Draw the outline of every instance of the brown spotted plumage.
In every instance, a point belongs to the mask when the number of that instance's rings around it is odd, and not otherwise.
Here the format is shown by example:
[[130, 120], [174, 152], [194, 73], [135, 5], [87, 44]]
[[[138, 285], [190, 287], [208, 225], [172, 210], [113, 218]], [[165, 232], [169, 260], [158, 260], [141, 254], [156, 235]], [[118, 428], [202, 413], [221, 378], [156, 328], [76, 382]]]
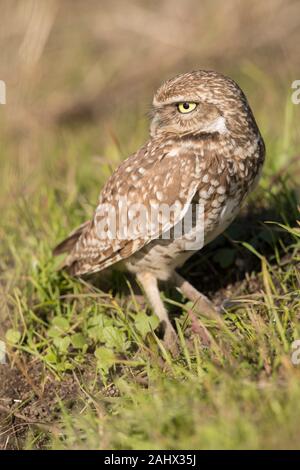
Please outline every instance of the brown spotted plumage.
[[[55, 253], [68, 252], [64, 267], [73, 275], [78, 276], [103, 270], [113, 265], [136, 274], [158, 316], [165, 326], [164, 339], [170, 348], [176, 348], [176, 335], [159, 295], [156, 281], [172, 279], [185, 295], [198, 303], [200, 310], [207, 313], [215, 311], [211, 302], [177, 274], [174, 270], [180, 266], [194, 253], [193, 249], [186, 249], [187, 235], [175, 236], [174, 232], [189, 209], [199, 205], [204, 208], [204, 218], [201, 226], [195, 214], [192, 219], [193, 232], [203, 230], [205, 244], [212, 240], [228, 226], [237, 214], [244, 200], [259, 179], [266, 149], [245, 95], [234, 81], [220, 74], [210, 71], [198, 71], [180, 75], [167, 81], [159, 88], [154, 97], [149, 141], [119, 166], [107, 182], [100, 194], [98, 207], [91, 221], [85, 223], [56, 248]], [[136, 216], [140, 204], [145, 210], [146, 230], [137, 230], [135, 237], [125, 231]], [[158, 215], [154, 223], [151, 214], [163, 204], [173, 208], [168, 219]], [[115, 232], [111, 233], [111, 226], [106, 224], [113, 211], [116, 218]], [[126, 217], [122, 219], [119, 215], [124, 213], [124, 204]]]

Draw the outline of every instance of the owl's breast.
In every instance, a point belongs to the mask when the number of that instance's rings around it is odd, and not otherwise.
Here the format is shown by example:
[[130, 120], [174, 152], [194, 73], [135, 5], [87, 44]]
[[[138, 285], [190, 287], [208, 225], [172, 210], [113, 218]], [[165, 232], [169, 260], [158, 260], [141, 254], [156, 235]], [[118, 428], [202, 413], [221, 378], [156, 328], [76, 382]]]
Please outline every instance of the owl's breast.
[[199, 185], [199, 189], [192, 203], [198, 204], [203, 209], [204, 217], [204, 234], [205, 244], [212, 240], [226, 229], [237, 215], [244, 201], [248, 195], [255, 187], [260, 177], [264, 158], [264, 144], [260, 138], [256, 138], [243, 147], [228, 145], [223, 145], [223, 151], [221, 156], [216, 152], [214, 158], [207, 162]]

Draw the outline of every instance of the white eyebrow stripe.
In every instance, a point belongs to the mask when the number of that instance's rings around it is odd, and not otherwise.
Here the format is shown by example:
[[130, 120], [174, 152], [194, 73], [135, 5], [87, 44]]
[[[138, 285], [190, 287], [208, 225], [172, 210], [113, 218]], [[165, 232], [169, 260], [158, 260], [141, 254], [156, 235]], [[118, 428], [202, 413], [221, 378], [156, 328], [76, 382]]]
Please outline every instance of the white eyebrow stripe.
[[153, 106], [162, 106], [170, 104], [174, 104], [180, 102], [198, 102], [199, 100], [199, 98], [195, 97], [189, 97], [181, 95], [176, 95], [178, 96], [173, 96], [172, 98], [164, 100], [163, 102], [159, 101], [157, 101], [155, 97], [153, 100]]

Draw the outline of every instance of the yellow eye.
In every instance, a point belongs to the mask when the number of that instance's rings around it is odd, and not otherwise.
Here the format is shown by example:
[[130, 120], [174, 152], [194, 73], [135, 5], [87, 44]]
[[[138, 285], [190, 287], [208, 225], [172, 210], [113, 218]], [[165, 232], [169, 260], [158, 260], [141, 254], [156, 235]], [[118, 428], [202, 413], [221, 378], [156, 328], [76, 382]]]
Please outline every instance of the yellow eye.
[[183, 113], [188, 113], [192, 111], [197, 107], [197, 103], [193, 102], [181, 102], [183, 103], [178, 103], [177, 106], [179, 112], [185, 114]]

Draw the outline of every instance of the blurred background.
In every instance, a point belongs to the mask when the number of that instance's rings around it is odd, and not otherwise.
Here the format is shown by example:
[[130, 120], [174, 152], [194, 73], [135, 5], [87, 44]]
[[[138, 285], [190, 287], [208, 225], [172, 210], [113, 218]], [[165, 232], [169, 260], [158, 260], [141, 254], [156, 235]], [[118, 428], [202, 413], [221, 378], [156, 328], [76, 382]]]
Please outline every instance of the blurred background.
[[[59, 186], [69, 199], [78, 196], [77, 187], [86, 188], [94, 202], [101, 178], [105, 179], [113, 167], [146, 139], [148, 130], [147, 114], [154, 90], [163, 80], [181, 72], [200, 68], [213, 69], [232, 76], [245, 90], [267, 143], [270, 158], [267, 168], [273, 172], [285, 167], [298, 151], [299, 134], [294, 123], [299, 121], [299, 107], [291, 103], [291, 83], [300, 77], [300, 4], [298, 0], [254, 0], [250, 2], [241, 0], [151, 0], [86, 0], [24, 0], [1, 0], [0, 58], [0, 79], [6, 82], [7, 104], [0, 106], [0, 163], [3, 182], [0, 192], [0, 208], [20, 197], [33, 194], [43, 185]], [[81, 180], [78, 174], [85, 173], [89, 177]], [[297, 160], [292, 173], [299, 171]], [[89, 189], [94, 178], [95, 188]]]

